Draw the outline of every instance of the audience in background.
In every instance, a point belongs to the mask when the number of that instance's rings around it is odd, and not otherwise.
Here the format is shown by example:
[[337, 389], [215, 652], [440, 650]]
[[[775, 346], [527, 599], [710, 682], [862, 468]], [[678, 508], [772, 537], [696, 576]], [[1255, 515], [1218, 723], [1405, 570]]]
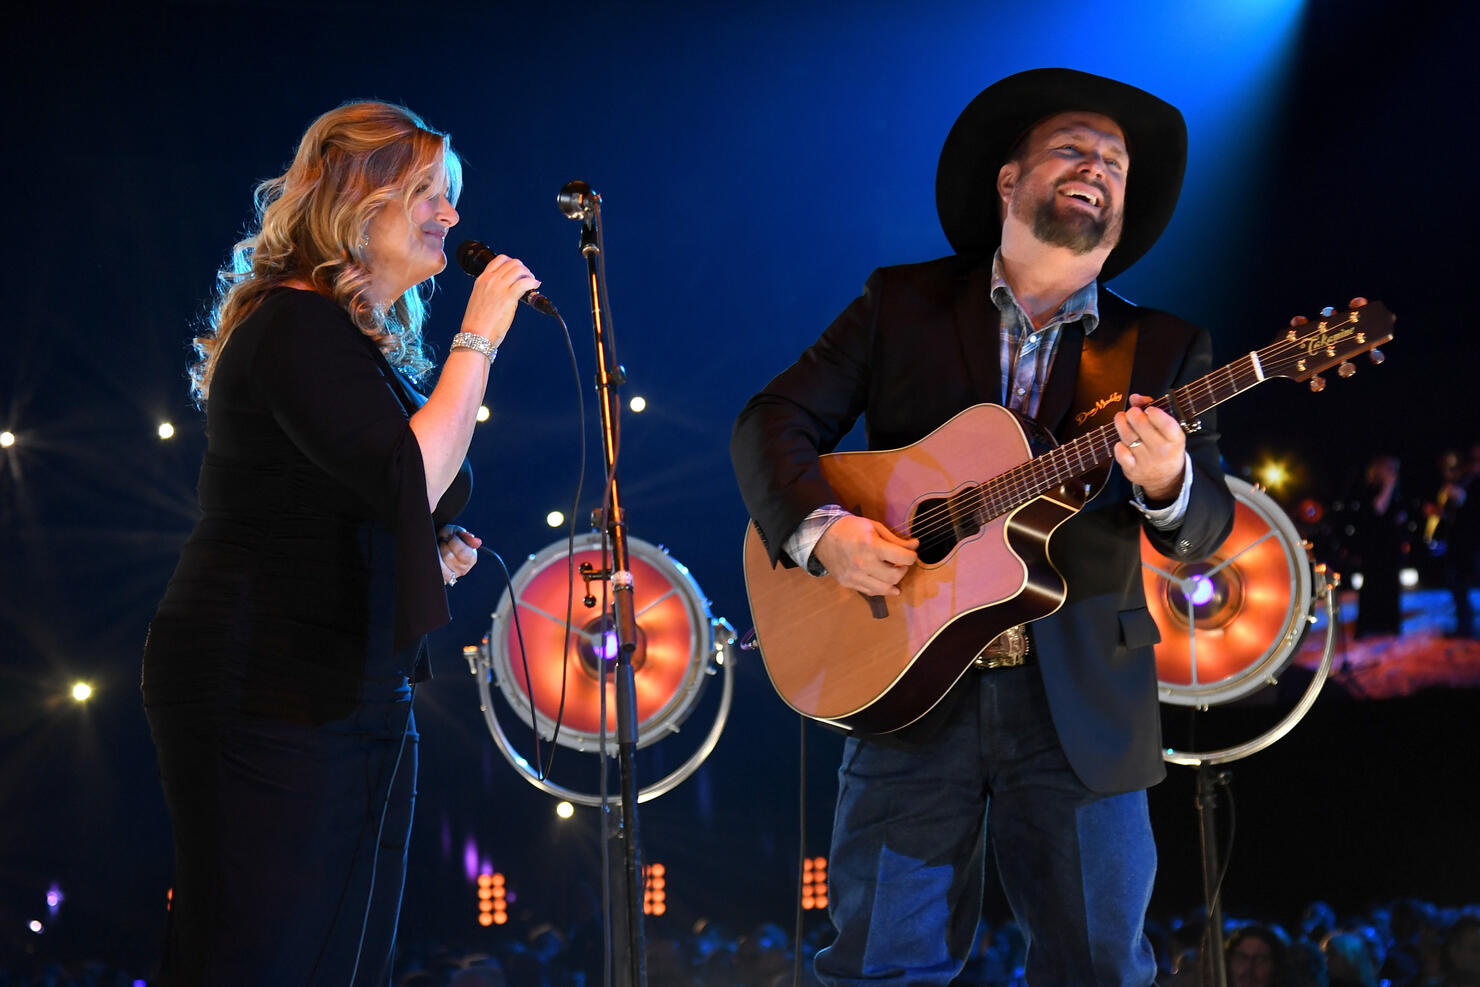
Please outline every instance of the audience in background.
[[[1480, 902], [1457, 910], [1406, 897], [1341, 918], [1325, 901], [1311, 902], [1292, 925], [1293, 936], [1273, 921], [1226, 920], [1222, 937], [1228, 987], [1480, 987]], [[490, 932], [477, 950], [430, 943], [400, 943], [397, 953], [394, 987], [597, 987], [602, 982], [600, 966], [588, 964], [579, 930], [568, 934], [547, 923]], [[649, 921], [647, 970], [649, 987], [785, 987], [793, 982], [794, 956], [791, 936], [779, 925], [768, 922], [738, 933], [704, 919], [681, 931], [670, 918]], [[1025, 946], [1015, 924], [982, 922], [965, 971], [955, 982], [963, 987], [1022, 987]], [[1147, 928], [1159, 956], [1159, 983], [1176, 987], [1202, 987], [1196, 954], [1202, 939], [1201, 909], [1185, 916], [1153, 917]], [[0, 968], [0, 987], [137, 987], [150, 981], [95, 962], [70, 966], [34, 962], [15, 969]], [[830, 940], [830, 928], [814, 913], [802, 943], [801, 985], [815, 987], [810, 958]]]
[[1354, 932], [1340, 932], [1327, 937], [1322, 946], [1327, 960], [1328, 980], [1330, 987], [1377, 987], [1376, 969], [1363, 938]]
[[1268, 926], [1255, 923], [1238, 928], [1226, 941], [1225, 952], [1228, 973], [1227, 978], [1230, 987], [1289, 987], [1291, 980], [1287, 942], [1283, 935]]

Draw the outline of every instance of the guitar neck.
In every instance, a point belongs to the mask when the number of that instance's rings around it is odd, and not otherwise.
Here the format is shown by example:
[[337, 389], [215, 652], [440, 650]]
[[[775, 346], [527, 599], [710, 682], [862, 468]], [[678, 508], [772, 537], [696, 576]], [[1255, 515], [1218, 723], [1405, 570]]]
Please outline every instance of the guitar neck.
[[[1305, 329], [1288, 331], [1286, 335], [1260, 350], [1250, 352], [1232, 362], [1166, 394], [1152, 403], [1192, 431], [1201, 414], [1277, 375], [1303, 381], [1356, 354], [1370, 350], [1391, 339], [1392, 315], [1377, 302], [1365, 308], [1335, 313]], [[967, 495], [979, 499], [979, 510], [986, 520], [1001, 516], [1112, 461], [1119, 435], [1112, 422], [1079, 436], [974, 488]]]
[[[1039, 496], [1102, 467], [1113, 459], [1113, 448], [1120, 438], [1112, 422], [1085, 433], [982, 484], [980, 490], [984, 507], [989, 518], [1008, 513]], [[1209, 410], [1265, 381], [1256, 352], [1251, 352], [1225, 366], [1172, 391], [1152, 404], [1179, 421], [1190, 425]]]

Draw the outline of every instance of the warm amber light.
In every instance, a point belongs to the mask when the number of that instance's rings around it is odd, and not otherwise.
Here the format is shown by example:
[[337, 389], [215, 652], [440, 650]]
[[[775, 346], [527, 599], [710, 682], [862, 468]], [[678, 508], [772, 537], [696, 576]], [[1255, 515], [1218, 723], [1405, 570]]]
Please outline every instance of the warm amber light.
[[1291, 478], [1291, 470], [1285, 462], [1271, 459], [1264, 462], [1257, 467], [1255, 473], [1260, 484], [1271, 491], [1278, 492], [1282, 491]]

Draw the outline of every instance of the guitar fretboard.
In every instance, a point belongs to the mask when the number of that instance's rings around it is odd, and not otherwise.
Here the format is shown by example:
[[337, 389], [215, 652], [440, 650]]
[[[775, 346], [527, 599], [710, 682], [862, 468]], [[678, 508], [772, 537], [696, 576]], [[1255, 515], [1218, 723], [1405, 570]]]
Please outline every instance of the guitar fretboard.
[[[1092, 430], [1064, 443], [1049, 452], [1011, 469], [979, 485], [978, 497], [982, 523], [1010, 512], [1038, 497], [1095, 470], [1111, 460], [1119, 435], [1112, 423]], [[1255, 354], [1250, 353], [1211, 373], [1171, 392], [1153, 404], [1189, 427], [1213, 407], [1255, 386], [1265, 380]]]
[[[1370, 350], [1391, 339], [1392, 315], [1378, 302], [1364, 308], [1343, 312], [1302, 330], [1293, 330], [1261, 350], [1253, 351], [1161, 397], [1152, 403], [1191, 431], [1197, 430], [1199, 418], [1217, 405], [1273, 377], [1292, 377], [1302, 381], [1353, 355]], [[1111, 461], [1119, 436], [1112, 422], [1092, 430], [988, 480], [966, 486], [916, 517], [910, 531], [919, 536], [953, 531], [957, 539], [971, 535], [993, 519], [1008, 514], [1036, 498], [1072, 482]]]

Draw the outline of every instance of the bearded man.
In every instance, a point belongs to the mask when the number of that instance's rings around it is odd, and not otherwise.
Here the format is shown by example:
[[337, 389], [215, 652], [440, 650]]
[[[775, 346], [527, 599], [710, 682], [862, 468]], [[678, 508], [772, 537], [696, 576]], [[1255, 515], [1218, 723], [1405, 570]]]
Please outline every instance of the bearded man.
[[797, 566], [888, 604], [918, 559], [919, 543], [840, 505], [818, 464], [863, 415], [870, 450], [914, 444], [973, 404], [1000, 404], [1062, 438], [1114, 421], [1114, 464], [1097, 495], [1053, 533], [1050, 555], [1068, 590], [1059, 609], [1023, 627], [962, 645], [962, 674], [929, 712], [900, 731], [849, 735], [842, 760], [829, 873], [836, 940], [816, 957], [816, 972], [826, 984], [947, 984], [961, 971], [979, 921], [987, 847], [994, 853], [1004, 890], [1029, 944], [1025, 972], [1032, 985], [1151, 984], [1157, 967], [1142, 926], [1156, 867], [1145, 789], [1163, 777], [1153, 646], [1159, 634], [1145, 604], [1139, 565], [1141, 533], [1172, 560], [1189, 563], [1215, 551], [1232, 527], [1233, 502], [1220, 471], [1214, 421], [1179, 422], [1150, 402], [1211, 369], [1208, 333], [1172, 315], [1131, 304], [1103, 286], [1148, 251], [1172, 217], [1186, 162], [1186, 128], [1179, 110], [1148, 93], [1109, 79], [1066, 69], [1039, 69], [1007, 77], [983, 91], [964, 111], [945, 142], [937, 177], [937, 209], [955, 256], [874, 271], [857, 298], [800, 358], [749, 401], [737, 420], [730, 449], [743, 497], [774, 565]]

